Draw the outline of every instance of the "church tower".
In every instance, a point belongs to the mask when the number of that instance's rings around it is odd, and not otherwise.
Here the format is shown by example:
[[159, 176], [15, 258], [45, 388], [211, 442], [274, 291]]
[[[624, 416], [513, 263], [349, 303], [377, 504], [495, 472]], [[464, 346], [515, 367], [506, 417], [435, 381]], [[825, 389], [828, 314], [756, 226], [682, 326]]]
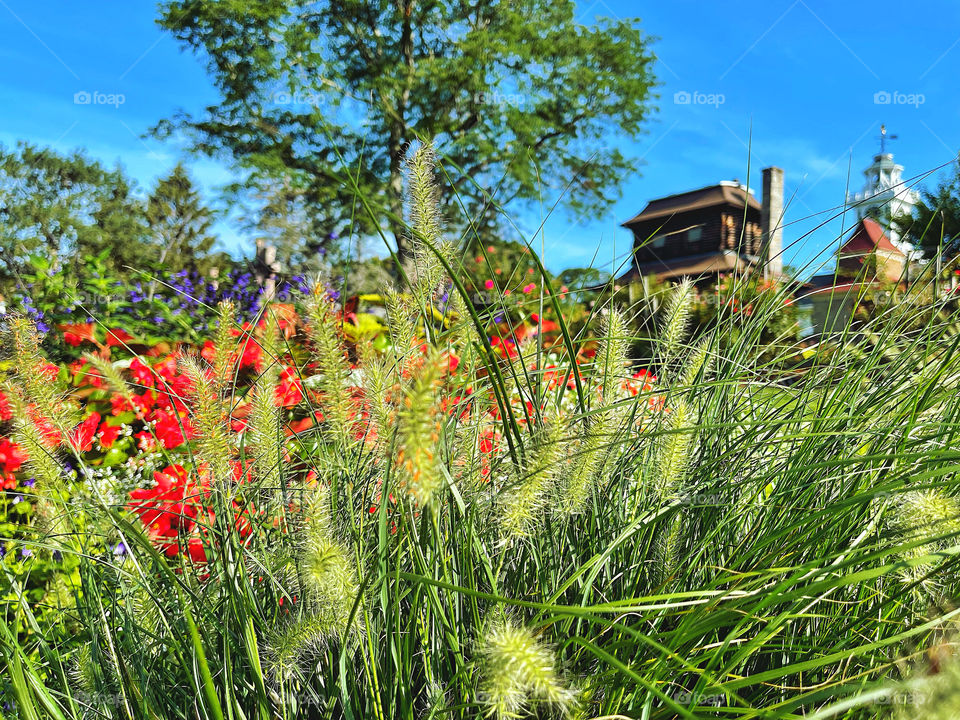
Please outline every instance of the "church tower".
[[880, 153], [874, 156], [872, 164], [864, 170], [865, 183], [861, 191], [847, 194], [847, 207], [856, 213], [858, 221], [866, 217], [877, 221], [894, 244], [909, 254], [910, 247], [891, 226], [891, 218], [901, 215], [910, 214], [919, 199], [917, 194], [902, 181], [903, 166], [895, 163], [892, 152], [888, 152], [887, 145], [897, 135], [888, 135], [885, 126], [881, 124]]

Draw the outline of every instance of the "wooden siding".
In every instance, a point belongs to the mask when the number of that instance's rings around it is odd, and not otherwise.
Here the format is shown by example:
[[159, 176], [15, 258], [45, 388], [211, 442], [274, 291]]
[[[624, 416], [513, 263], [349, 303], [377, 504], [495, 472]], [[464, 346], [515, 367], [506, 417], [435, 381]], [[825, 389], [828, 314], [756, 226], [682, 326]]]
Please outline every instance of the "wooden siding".
[[[635, 240], [635, 265], [658, 260], [667, 260], [725, 250], [737, 250], [741, 237], [744, 218], [743, 208], [719, 206], [679, 213], [665, 220], [642, 221], [631, 225]], [[747, 212], [747, 231], [743, 236], [743, 247], [739, 249], [745, 254], [758, 255], [762, 245], [759, 210], [749, 208]], [[693, 227], [701, 227], [701, 236], [697, 241], [688, 240], [688, 230]], [[650, 238], [662, 234], [666, 235], [664, 247], [654, 248]]]

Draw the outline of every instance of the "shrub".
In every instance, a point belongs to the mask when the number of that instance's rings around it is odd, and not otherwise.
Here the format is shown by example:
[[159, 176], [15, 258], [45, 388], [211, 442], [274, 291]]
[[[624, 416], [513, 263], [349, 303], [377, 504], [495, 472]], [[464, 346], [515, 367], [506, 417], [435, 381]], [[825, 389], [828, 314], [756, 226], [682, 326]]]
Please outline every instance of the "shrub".
[[[90, 461], [80, 412], [38, 378], [43, 362], [23, 322], [10, 326], [16, 371], [9, 389], [17, 440], [37, 477], [38, 543], [77, 560], [79, 582], [66, 615], [83, 631], [71, 646], [51, 636], [0, 631], [9, 694], [22, 717], [461, 717], [565, 714], [580, 717], [875, 717], [875, 689], [891, 682], [892, 660], [943, 643], [957, 610], [955, 494], [958, 360], [947, 326], [932, 327], [890, 353], [894, 325], [887, 323], [870, 346], [818, 356], [788, 385], [771, 378], [759, 327], [721, 338], [721, 328], [689, 338], [692, 290], [681, 284], [658, 317], [654, 366], [640, 368], [628, 359], [634, 330], [618, 312], [604, 307], [595, 340], [573, 335], [558, 314], [558, 344], [548, 352], [539, 333], [522, 339], [508, 353], [488, 338], [488, 319], [467, 302], [455, 251], [444, 242], [433, 206], [429, 151], [412, 157], [409, 183], [417, 264], [410, 286], [385, 296], [388, 344], [380, 351], [344, 337], [344, 315], [322, 289], [303, 299], [303, 344], [294, 325], [269, 306], [245, 329], [224, 304], [215, 338], [197, 355], [177, 358], [177, 371], [89, 360], [120, 397], [164, 396], [178, 419], [162, 431], [155, 420], [146, 433], [173, 437], [154, 483], [133, 491], [119, 507], [95, 487], [69, 497], [62, 465], [69, 455], [83, 478]], [[18, 593], [8, 612], [31, 618], [31, 599]]]

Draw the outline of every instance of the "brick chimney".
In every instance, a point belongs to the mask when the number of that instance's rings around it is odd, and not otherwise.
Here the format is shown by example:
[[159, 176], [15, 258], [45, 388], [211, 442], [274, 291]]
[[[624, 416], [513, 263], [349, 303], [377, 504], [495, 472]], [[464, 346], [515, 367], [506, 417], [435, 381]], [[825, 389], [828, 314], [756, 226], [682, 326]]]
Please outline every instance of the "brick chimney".
[[761, 227], [765, 261], [764, 272], [764, 278], [775, 278], [782, 275], [783, 267], [782, 253], [783, 249], [782, 233], [783, 215], [784, 171], [777, 167], [769, 167], [762, 170], [762, 198]]

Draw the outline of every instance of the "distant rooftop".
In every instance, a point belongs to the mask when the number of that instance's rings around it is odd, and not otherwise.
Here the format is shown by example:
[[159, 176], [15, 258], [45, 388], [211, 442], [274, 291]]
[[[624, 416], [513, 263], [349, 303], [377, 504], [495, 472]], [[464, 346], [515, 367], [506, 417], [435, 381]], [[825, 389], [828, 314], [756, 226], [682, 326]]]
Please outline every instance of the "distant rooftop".
[[732, 205], [743, 209], [745, 202], [760, 212], [761, 204], [745, 186], [735, 181], [722, 181], [717, 184], [694, 190], [676, 194], [650, 201], [640, 213], [622, 224], [626, 227], [644, 221], [661, 218], [683, 212], [722, 205]]
[[880, 224], [871, 218], [865, 216], [859, 223], [852, 236], [841, 247], [838, 252], [841, 255], [863, 255], [878, 250], [902, 256], [904, 255], [902, 251], [894, 245], [884, 232]]

